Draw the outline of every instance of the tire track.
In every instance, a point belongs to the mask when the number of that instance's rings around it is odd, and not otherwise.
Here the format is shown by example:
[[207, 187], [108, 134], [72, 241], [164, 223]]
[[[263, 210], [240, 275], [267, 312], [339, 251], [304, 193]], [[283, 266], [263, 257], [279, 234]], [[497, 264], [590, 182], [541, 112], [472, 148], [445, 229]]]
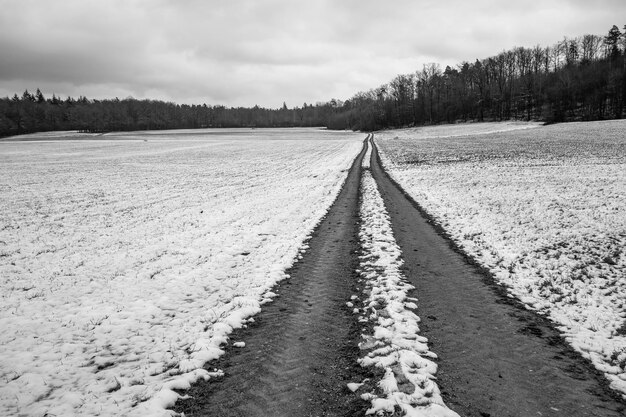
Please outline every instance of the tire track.
[[193, 398], [178, 401], [173, 409], [186, 415], [246, 416], [347, 416], [364, 413], [369, 405], [347, 389], [346, 384], [357, 378], [367, 378], [366, 371], [358, 365], [360, 328], [351, 310], [346, 304], [355, 290], [359, 248], [358, 233], [358, 211], [361, 164], [367, 147], [364, 140], [364, 147], [352, 166], [339, 196], [308, 242], [309, 248], [287, 273], [292, 277], [284, 280], [271, 290], [279, 295], [272, 303], [266, 304], [248, 328], [235, 331], [230, 340], [242, 340], [247, 345], [243, 348], [226, 347], [226, 353], [220, 359], [207, 365], [209, 369], [218, 368], [224, 371], [224, 377], [200, 382], [184, 393]]
[[431, 349], [439, 355], [438, 383], [446, 404], [461, 415], [482, 417], [491, 416], [623, 416], [626, 412], [625, 402], [608, 389], [608, 383], [596, 369], [565, 343], [549, 321], [524, 308], [521, 304], [507, 297], [506, 292], [478, 267], [473, 265], [442, 236], [420, 211], [419, 207], [381, 168], [376, 147], [374, 146], [371, 163], [371, 169], [391, 218], [393, 232], [404, 258], [404, 274], [416, 288], [422, 335], [428, 338]]

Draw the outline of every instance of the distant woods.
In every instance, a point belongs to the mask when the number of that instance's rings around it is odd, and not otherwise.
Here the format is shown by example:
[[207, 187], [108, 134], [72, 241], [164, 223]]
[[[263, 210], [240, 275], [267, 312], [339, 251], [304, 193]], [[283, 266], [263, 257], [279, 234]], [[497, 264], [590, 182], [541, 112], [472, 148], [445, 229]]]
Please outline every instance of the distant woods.
[[252, 108], [227, 108], [223, 106], [190, 105], [152, 100], [123, 99], [91, 100], [85, 97], [60, 99], [54, 95], [50, 98], [45, 98], [39, 88], [34, 94], [27, 90], [20, 96], [0, 99], [0, 136], [46, 131], [63, 130], [76, 130], [92, 133], [119, 131], [206, 128], [215, 127], [265, 127], [324, 126], [333, 110], [333, 102], [319, 104], [314, 106], [305, 104], [301, 107], [289, 109], [285, 105], [278, 109], [267, 109], [256, 106]]
[[227, 108], [223, 106], [185, 105], [153, 100], [122, 99], [92, 100], [85, 97], [61, 99], [54, 94], [48, 98], [39, 90], [0, 99], [0, 136], [55, 130], [76, 130], [91, 132], [218, 127], [293, 127], [324, 126], [335, 129], [374, 130], [385, 128], [468, 121], [523, 119], [553, 122], [623, 118], [626, 110], [626, 25], [623, 32], [614, 25], [605, 36], [589, 35], [563, 40], [552, 46], [518, 47], [472, 63], [464, 62], [453, 68], [432, 63], [411, 74], [399, 75], [388, 83], [365, 92], [360, 92], [344, 102], [337, 100], [292, 108], [267, 109], [256, 106], [252, 108]]
[[366, 92], [360, 92], [342, 104], [339, 110], [329, 120], [328, 127], [341, 129], [374, 130], [383, 128], [465, 121], [474, 121], [520, 119], [553, 122], [623, 118], [626, 104], [626, 25], [623, 34], [617, 26], [613, 26], [606, 36], [586, 35], [571, 39], [566, 38], [552, 46], [518, 47], [472, 63], [464, 62], [454, 68], [448, 67], [442, 70], [439, 64], [424, 65], [423, 69], [411, 74], [399, 75], [388, 83]]

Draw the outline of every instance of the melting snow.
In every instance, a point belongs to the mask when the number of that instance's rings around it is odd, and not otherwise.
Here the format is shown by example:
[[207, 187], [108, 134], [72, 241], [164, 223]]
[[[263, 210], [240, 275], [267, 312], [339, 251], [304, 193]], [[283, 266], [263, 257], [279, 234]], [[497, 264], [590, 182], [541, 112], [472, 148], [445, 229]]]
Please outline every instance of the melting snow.
[[[626, 148], [626, 121], [575, 123], [504, 132], [522, 125], [504, 124], [501, 133], [481, 134], [492, 127], [482, 128], [481, 124], [449, 126], [454, 134], [449, 134], [446, 126], [386, 132], [377, 136], [384, 165], [395, 179], [449, 234], [463, 250], [492, 271], [495, 276], [513, 295], [532, 308], [547, 315], [558, 325], [568, 341], [610, 378], [612, 387], [626, 395], [626, 268]], [[465, 128], [467, 136], [460, 136]]]
[[364, 354], [360, 361], [361, 365], [380, 367], [384, 372], [384, 377], [378, 384], [378, 391], [363, 394], [362, 398], [371, 401], [371, 407], [366, 414], [377, 414], [392, 413], [397, 406], [408, 416], [459, 416], [444, 405], [435, 381], [437, 366], [432, 360], [437, 356], [428, 349], [427, 339], [419, 335], [419, 317], [412, 311], [416, 306], [413, 299], [406, 294], [415, 287], [407, 283], [400, 270], [402, 264], [400, 249], [395, 241], [386, 209], [370, 171], [364, 169], [361, 184], [361, 202], [360, 213], [362, 222], [359, 234], [363, 253], [360, 264], [360, 276], [364, 283], [364, 307], [360, 317], [361, 322], [372, 322], [374, 334], [364, 334], [360, 347]]
[[333, 202], [362, 143], [362, 134], [289, 129], [285, 130], [225, 131], [221, 134], [171, 133], [106, 135], [98, 140], [70, 140], [44, 135], [41, 141], [0, 142], [0, 371], [0, 415], [164, 415], [179, 396], [172, 389], [184, 389], [198, 379], [220, 374], [203, 369], [204, 364], [220, 355], [229, 335], [275, 295], [266, 291], [285, 276], [284, 271], [292, 264], [309, 233]]

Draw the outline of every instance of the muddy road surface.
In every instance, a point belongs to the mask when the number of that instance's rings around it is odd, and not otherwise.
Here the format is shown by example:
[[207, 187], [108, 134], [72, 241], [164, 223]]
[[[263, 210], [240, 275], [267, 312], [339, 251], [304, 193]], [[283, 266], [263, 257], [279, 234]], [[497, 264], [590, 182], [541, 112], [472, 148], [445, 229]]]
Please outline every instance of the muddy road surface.
[[[470, 262], [433, 224], [414, 201], [403, 192], [382, 169], [374, 146], [370, 167], [389, 213], [395, 238], [403, 253], [405, 277], [417, 288], [411, 295], [419, 299], [417, 313], [421, 318], [421, 334], [429, 339], [429, 349], [438, 355], [437, 383], [448, 406], [463, 417], [597, 416], [626, 416], [626, 403], [610, 389], [604, 377], [566, 343], [548, 320], [528, 310], [514, 300], [481, 269]], [[371, 371], [360, 367], [357, 362], [362, 328], [346, 303], [358, 291], [359, 243], [359, 189], [364, 148], [353, 164], [338, 198], [313, 233], [308, 243], [309, 248], [287, 273], [291, 276], [271, 289], [279, 295], [254, 318], [254, 322], [232, 334], [230, 344], [221, 358], [206, 365], [209, 370], [222, 369], [223, 377], [198, 382], [185, 392], [191, 398], [176, 402], [174, 410], [189, 416], [255, 416], [288, 417], [365, 415], [369, 404], [347, 389], [347, 383], [372, 378]], [[232, 341], [245, 341], [245, 348], [232, 348]]]
[[360, 332], [354, 315], [346, 304], [356, 292], [356, 269], [358, 265], [358, 234], [359, 220], [358, 211], [361, 164], [365, 151], [365, 147], [354, 163], [337, 199], [308, 242], [309, 248], [287, 273], [291, 276], [277, 285], [272, 291], [278, 294], [274, 301], [263, 306], [262, 311], [254, 317], [255, 323], [231, 335], [231, 340], [245, 341], [245, 348], [229, 348], [222, 358], [207, 365], [209, 369], [218, 368], [224, 371], [225, 377], [198, 383], [185, 393], [194, 397], [190, 400], [178, 401], [175, 410], [189, 416], [255, 416], [272, 417], [341, 416], [364, 415], [368, 404], [348, 389], [346, 384], [364, 372], [357, 363]]
[[437, 379], [445, 403], [462, 416], [480, 417], [535, 416], [626, 416], [625, 403], [607, 387], [607, 382], [597, 370], [564, 342], [552, 324], [546, 319], [528, 310], [508, 297], [503, 289], [492, 281], [488, 274], [473, 265], [444, 238], [421, 212], [418, 207], [389, 177], [381, 168], [376, 148], [373, 149], [371, 169], [391, 218], [394, 235], [403, 253], [405, 275], [416, 288], [415, 296], [419, 299], [417, 312], [422, 320], [421, 327], [422, 335], [428, 338], [430, 349], [439, 356]]

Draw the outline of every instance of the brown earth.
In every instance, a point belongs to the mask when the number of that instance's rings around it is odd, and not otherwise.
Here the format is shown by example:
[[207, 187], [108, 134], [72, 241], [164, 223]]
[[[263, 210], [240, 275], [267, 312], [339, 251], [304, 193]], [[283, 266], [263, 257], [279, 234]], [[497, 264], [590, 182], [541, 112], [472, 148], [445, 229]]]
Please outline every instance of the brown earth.
[[278, 296], [255, 316], [253, 324], [232, 334], [231, 341], [242, 340], [246, 345], [241, 349], [228, 347], [222, 358], [207, 365], [207, 369], [223, 369], [225, 377], [200, 382], [184, 393], [190, 395], [192, 399], [178, 401], [173, 409], [188, 416], [341, 416], [364, 415], [368, 404], [346, 388], [347, 383], [361, 380], [369, 375], [358, 365], [360, 328], [346, 303], [356, 292], [359, 245], [358, 236], [359, 218], [358, 214], [361, 162], [366, 150], [365, 146], [354, 162], [339, 196], [308, 242], [309, 248], [287, 273], [291, 276], [272, 289]]
[[430, 349], [439, 356], [438, 384], [447, 405], [462, 416], [521, 416], [626, 416], [626, 403], [608, 388], [606, 379], [586, 360], [565, 343], [550, 321], [527, 309], [509, 297], [503, 288], [495, 283], [489, 273], [476, 266], [450, 243], [424, 214], [416, 203], [397, 186], [381, 168], [376, 148], [374, 148], [371, 164], [373, 174], [390, 215], [395, 238], [403, 253], [405, 275], [416, 288], [414, 295], [419, 299], [417, 313], [422, 318], [421, 331], [429, 340]]

